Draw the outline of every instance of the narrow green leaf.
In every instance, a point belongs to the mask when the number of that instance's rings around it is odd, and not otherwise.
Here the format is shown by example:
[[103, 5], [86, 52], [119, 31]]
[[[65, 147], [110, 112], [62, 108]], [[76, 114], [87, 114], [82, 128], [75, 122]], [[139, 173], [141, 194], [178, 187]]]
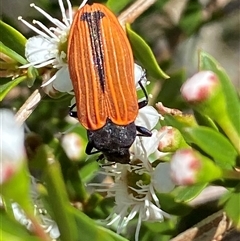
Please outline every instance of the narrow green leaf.
[[204, 51], [200, 51], [199, 56], [199, 70], [210, 70], [216, 73], [220, 81], [224, 92], [226, 103], [228, 115], [235, 128], [236, 132], [237, 130], [238, 135], [240, 135], [240, 126], [239, 122], [240, 118], [240, 104], [239, 99], [237, 93], [228, 76], [226, 72], [225, 71], [214, 58], [205, 52]]
[[[103, 233], [107, 234], [107, 235], [111, 236], [111, 239], [112, 237], [114, 241], [128, 241], [127, 239], [121, 236], [115, 232], [109, 229], [104, 227], [98, 226], [98, 230], [99, 230]], [[102, 240], [104, 241], [104, 239]]]
[[232, 169], [232, 167], [236, 165], [235, 161], [236, 163], [237, 152], [233, 146], [228, 139], [219, 132], [216, 131], [208, 127], [200, 126], [195, 126], [197, 127], [188, 128], [184, 128], [182, 132], [183, 136], [186, 137], [187, 135], [188, 142], [189, 142], [196, 145], [202, 149], [202, 150], [214, 159], [214, 160], [220, 167], [228, 169]]
[[127, 34], [132, 47], [135, 58], [141, 62], [141, 63], [151, 76], [157, 79], [161, 79], [162, 78], [166, 79], [170, 77], [159, 67], [159, 66], [151, 49], [143, 39], [136, 33], [132, 30], [131, 31], [130, 25], [127, 25], [126, 28]]
[[[161, 88], [161, 92], [160, 92], [158, 97], [157, 98], [157, 102], [162, 102], [164, 106], [165, 105], [170, 108], [174, 108], [183, 109], [181, 108], [186, 106], [185, 105], [180, 94], [180, 90], [181, 86], [186, 79], [186, 71], [181, 69], [176, 72], [171, 74], [171, 78], [164, 82]], [[154, 87], [154, 82], [153, 84], [153, 89]], [[174, 99], [173, 97], [174, 95]]]
[[149, 230], [155, 234], [156, 236], [156, 233], [162, 233], [160, 234], [165, 233], [163, 234], [169, 233], [173, 233], [175, 231], [175, 227], [176, 219], [175, 221], [173, 217], [171, 219], [167, 219], [163, 221], [165, 222], [153, 222], [155, 223], [150, 222], [146, 222], [145, 221], [144, 226], [147, 226]]
[[133, 0], [123, 0], [119, 1], [113, 0], [108, 0], [106, 6], [110, 9], [115, 13], [118, 13], [126, 7], [129, 3], [133, 2]]
[[57, 139], [53, 139], [51, 143], [51, 147], [55, 150], [55, 155], [57, 159], [58, 159], [61, 166], [61, 169], [64, 180], [67, 186], [66, 185], [69, 194], [70, 193], [72, 198], [76, 199], [82, 202], [86, 201], [88, 195], [86, 191], [86, 187], [82, 180], [78, 170], [79, 169], [76, 163], [72, 162], [68, 157], [64, 151], [60, 143]]
[[0, 41], [4, 43], [3, 44], [7, 46], [14, 51], [23, 57], [25, 56], [25, 50], [26, 38], [19, 32], [9, 25], [0, 20]]
[[[55, 159], [53, 152], [53, 150], [42, 145], [39, 149], [40, 153], [44, 153], [44, 155], [42, 154], [42, 159], [38, 161], [44, 162], [45, 166], [44, 175], [46, 186], [48, 193], [48, 199], [52, 210], [54, 215], [54, 220], [56, 221], [61, 234], [61, 241], [78, 241], [77, 232], [76, 222], [75, 221], [74, 216], [69, 213], [70, 203], [67, 194], [61, 171], [60, 165]], [[48, 164], [49, 159], [52, 160]]]
[[184, 203], [180, 203], [176, 202], [175, 197], [169, 194], [163, 193], [157, 193], [157, 196], [159, 200], [161, 207], [161, 209], [168, 213], [179, 216], [180, 215], [185, 215], [191, 211], [192, 209], [191, 207]]
[[[169, 114], [165, 114], [167, 115], [164, 115], [164, 119], [163, 121], [164, 125], [169, 125], [176, 128], [181, 132], [182, 132], [182, 129], [186, 127], [192, 127], [197, 126], [197, 124], [193, 116], [191, 115], [177, 115], [173, 116]], [[186, 141], [189, 141], [187, 140], [189, 139], [185, 138]]]
[[[240, 210], [239, 206], [240, 202], [240, 192], [234, 191], [234, 192], [226, 194], [228, 198], [225, 202], [224, 205], [223, 209], [225, 210], [227, 215], [232, 221], [235, 227], [239, 230], [240, 230]], [[223, 199], [225, 199], [225, 195], [224, 194]]]
[[97, 226], [94, 221], [84, 214], [71, 207], [69, 210], [71, 214], [75, 217], [79, 233], [78, 238], [79, 236], [78, 241], [93, 241], [91, 240], [98, 241], [126, 241], [126, 239], [118, 235], [113, 233], [113, 232], [102, 227]]
[[175, 191], [177, 192], [175, 199], [176, 202], [188, 202], [190, 201], [199, 195], [202, 191], [207, 185], [207, 183], [196, 184], [191, 186], [184, 187], [183, 189], [182, 187]]
[[194, 110], [194, 116], [197, 121], [198, 124], [200, 125], [209, 127], [215, 130], [216, 131], [218, 131], [218, 128], [212, 119], [209, 117], [200, 113], [199, 112]]
[[25, 58], [24, 58], [16, 52], [9, 48], [1, 42], [0, 43], [0, 53], [3, 53], [13, 59], [22, 64], [26, 64], [27, 62]]
[[4, 97], [8, 94], [8, 92], [16, 86], [23, 81], [24, 81], [28, 79], [27, 76], [22, 76], [20, 77], [19, 77], [13, 80], [8, 82], [8, 83], [1, 85], [0, 86], [0, 101], [2, 101]]
[[0, 226], [0, 241], [40, 241], [42, 240], [30, 234], [28, 230], [22, 225], [15, 220], [14, 220], [10, 217], [5, 212], [1, 211], [0, 214], [1, 225]]

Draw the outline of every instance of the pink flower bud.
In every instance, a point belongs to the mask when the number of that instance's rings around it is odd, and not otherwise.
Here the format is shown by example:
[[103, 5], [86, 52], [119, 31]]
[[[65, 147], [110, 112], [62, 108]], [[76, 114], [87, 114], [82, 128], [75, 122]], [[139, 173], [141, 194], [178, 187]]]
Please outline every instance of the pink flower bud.
[[201, 166], [201, 162], [195, 154], [192, 149], [182, 149], [178, 151], [173, 155], [170, 165], [171, 169], [171, 176], [174, 182], [178, 185], [190, 185], [195, 183], [196, 181], [196, 174], [198, 170], [199, 170]]
[[185, 143], [181, 134], [178, 130], [170, 126], [165, 126], [160, 129], [159, 133], [165, 133], [164, 137], [162, 138], [161, 139], [158, 146], [158, 150], [162, 152], [173, 152], [180, 148], [181, 144], [184, 143]]
[[190, 78], [182, 85], [181, 90], [182, 95], [185, 100], [192, 103], [201, 102], [206, 100], [214, 94], [215, 94], [216, 88], [219, 84], [219, 82], [218, 78], [214, 72], [210, 71], [201, 71], [196, 74]]
[[188, 148], [189, 149], [183, 149], [179, 150], [174, 154], [170, 163], [171, 172], [171, 176], [174, 182], [178, 185], [189, 185], [197, 183], [203, 183], [210, 182], [222, 178], [223, 173], [221, 168], [215, 164], [212, 160], [198, 152], [192, 149]]

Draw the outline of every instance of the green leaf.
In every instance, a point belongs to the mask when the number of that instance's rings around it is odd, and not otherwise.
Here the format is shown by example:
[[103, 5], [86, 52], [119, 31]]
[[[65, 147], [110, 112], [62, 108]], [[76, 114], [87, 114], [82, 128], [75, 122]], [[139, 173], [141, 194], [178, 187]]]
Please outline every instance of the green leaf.
[[188, 35], [190, 35], [196, 32], [196, 31], [200, 26], [202, 22], [202, 7], [198, 0], [190, 0], [192, 1], [187, 1], [189, 2], [185, 5], [187, 6], [185, 10], [182, 14], [181, 16], [182, 16], [179, 23], [180, 28]]
[[[108, 236], [114, 239], [112, 240], [114, 241], [128, 241], [127, 239], [121, 236], [115, 232], [113, 232], [113, 231], [109, 229], [104, 227], [98, 226], [98, 230], [104, 234], [105, 235], [110, 235]], [[103, 241], [106, 239], [102, 239], [102, 241]], [[110, 239], [109, 237], [109, 241], [110, 241]]]
[[88, 163], [82, 167], [80, 171], [80, 175], [83, 181], [86, 182], [90, 181], [92, 179], [94, 172], [95, 174], [98, 169], [99, 169], [99, 165], [97, 161], [95, 160], [98, 158], [94, 158], [94, 160], [92, 161], [89, 160], [87, 161]]
[[68, 241], [70, 240], [75, 241], [79, 240], [77, 236], [77, 229], [75, 220], [73, 215], [69, 213], [70, 203], [67, 194], [61, 171], [60, 165], [55, 159], [53, 152], [53, 150], [42, 145], [39, 149], [40, 153], [44, 153], [44, 155], [42, 154], [42, 158], [41, 162], [44, 162], [45, 166], [44, 174], [44, 178], [46, 185], [47, 190], [49, 195], [48, 194], [48, 199], [52, 210], [54, 215], [54, 220], [56, 221], [61, 234], [61, 241]]
[[172, 195], [164, 193], [157, 193], [157, 196], [159, 200], [161, 207], [161, 209], [168, 213], [175, 215], [185, 215], [191, 211], [192, 209], [191, 207], [186, 204], [182, 203], [178, 203]]
[[166, 79], [170, 77], [169, 76], [161, 70], [150, 47], [147, 44], [139, 35], [132, 30], [131, 31], [130, 25], [126, 25], [126, 29], [128, 37], [132, 47], [135, 58], [141, 62], [141, 63], [151, 76], [157, 79], [161, 79], [162, 78]]
[[27, 62], [25, 58], [24, 58], [16, 52], [11, 49], [5, 45], [1, 42], [0, 43], [0, 52], [3, 53], [13, 59], [22, 64], [26, 64]]
[[164, 220], [164, 222], [153, 222], [155, 223], [150, 222], [146, 222], [145, 221], [144, 226], [148, 227], [148, 229], [156, 235], [156, 233], [166, 234], [170, 233], [170, 234], [174, 232], [175, 231], [176, 219], [175, 221], [173, 217], [172, 218], [168, 220], [169, 219]]
[[198, 126], [194, 127], [184, 128], [182, 131], [183, 136], [186, 137], [191, 144], [195, 144], [199, 147], [206, 153], [213, 158], [216, 163], [221, 167], [223, 168], [230, 169], [236, 165], [235, 160], [236, 162], [237, 152], [233, 146], [225, 136], [224, 136], [219, 132], [215, 131], [212, 129], [208, 127], [201, 126]]
[[[161, 88], [161, 92], [160, 92], [158, 97], [157, 98], [157, 102], [162, 102], [163, 104], [164, 105], [170, 108], [176, 108], [180, 109], [183, 107], [184, 103], [180, 94], [180, 90], [181, 86], [185, 80], [186, 78], [186, 74], [185, 70], [180, 70], [170, 75], [172, 76], [170, 77], [171, 78], [164, 82]], [[153, 84], [153, 89], [154, 87], [154, 82]], [[173, 97], [174, 95], [174, 99]]]
[[240, 210], [239, 206], [240, 202], [240, 193], [239, 191], [235, 191], [225, 194], [222, 198], [223, 201], [224, 199], [224, 205], [223, 209], [224, 209], [227, 215], [232, 221], [235, 227], [239, 230], [240, 230]]
[[227, 74], [225, 71], [214, 58], [205, 52], [204, 51], [200, 51], [199, 56], [199, 70], [210, 70], [216, 73], [221, 83], [225, 98], [228, 115], [236, 130], [238, 134], [239, 136], [240, 134], [240, 126], [239, 122], [240, 118], [240, 105], [238, 95]]
[[22, 76], [20, 77], [19, 77], [13, 80], [8, 82], [8, 83], [1, 85], [0, 86], [0, 101], [2, 101], [4, 97], [8, 94], [8, 92], [16, 86], [23, 81], [24, 81], [28, 79], [27, 76]]
[[[173, 116], [169, 114], [165, 114], [167, 115], [164, 115], [164, 119], [163, 121], [164, 125], [169, 125], [176, 128], [181, 132], [182, 132], [182, 129], [186, 127], [192, 127], [197, 126], [197, 124], [194, 117], [191, 115], [177, 115]], [[187, 138], [186, 141], [188, 141]]]
[[25, 50], [26, 38], [19, 32], [9, 25], [0, 20], [0, 41], [4, 43], [3, 44], [7, 46], [14, 51], [23, 57], [25, 56]]
[[192, 200], [193, 199], [198, 196], [207, 185], [207, 183], [196, 184], [191, 186], [188, 186], [183, 188], [181, 187], [174, 191], [175, 192], [177, 193], [175, 199], [176, 202], [188, 202]]
[[17, 171], [15, 171], [14, 175], [11, 176], [7, 181], [0, 185], [0, 194], [1, 194], [6, 198], [13, 200], [19, 204], [26, 213], [30, 213], [33, 209], [31, 201], [30, 192], [30, 176], [28, 170], [27, 163], [24, 161], [19, 167]]
[[126, 239], [116, 234], [109, 230], [102, 227], [97, 226], [94, 221], [84, 214], [71, 207], [70, 210], [71, 214], [75, 217], [78, 229], [79, 234], [78, 235], [78, 241], [93, 241], [91, 240], [98, 241], [126, 241]]
[[197, 121], [198, 124], [200, 125], [209, 127], [215, 130], [216, 131], [218, 131], [218, 128], [212, 119], [208, 116], [204, 115], [199, 112], [195, 110], [194, 111], [194, 116]]
[[133, 2], [133, 0], [123, 0], [119, 1], [113, 0], [108, 0], [106, 6], [114, 12], [114, 13], [118, 13], [126, 7], [129, 3]]
[[57, 159], [58, 159], [61, 166], [61, 170], [64, 180], [66, 184], [67, 190], [71, 195], [71, 198], [76, 199], [82, 202], [86, 202], [87, 194], [85, 185], [82, 180], [80, 174], [79, 176], [78, 166], [68, 158], [61, 145], [57, 139], [53, 139], [51, 143], [51, 146], [54, 150], [55, 155]]
[[42, 241], [39, 238], [32, 236], [26, 228], [15, 220], [8, 216], [6, 212], [1, 211], [0, 214], [1, 225], [0, 226], [0, 241]]

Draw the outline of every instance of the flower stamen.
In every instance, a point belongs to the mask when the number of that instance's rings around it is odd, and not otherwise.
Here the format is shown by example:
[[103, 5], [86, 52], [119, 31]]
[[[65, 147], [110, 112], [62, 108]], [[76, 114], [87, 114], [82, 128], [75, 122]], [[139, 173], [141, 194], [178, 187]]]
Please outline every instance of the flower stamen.
[[21, 17], [23, 16], [19, 16], [18, 19], [19, 20], [29, 28], [31, 29], [38, 34], [49, 40], [51, 40], [51, 39], [47, 34], [40, 30], [36, 28], [36, 27], [29, 23], [25, 20]]
[[31, 2], [30, 7], [36, 8], [35, 9], [48, 19], [50, 21], [54, 24], [61, 29], [65, 29], [66, 27], [66, 25], [65, 25], [60, 21], [57, 19], [52, 17], [46, 12], [37, 6], [33, 3], [32, 4]]
[[41, 28], [52, 37], [57, 41], [59, 42], [59, 39], [52, 31], [39, 21], [35, 20], [33, 20], [33, 24], [35, 24], [39, 26]]

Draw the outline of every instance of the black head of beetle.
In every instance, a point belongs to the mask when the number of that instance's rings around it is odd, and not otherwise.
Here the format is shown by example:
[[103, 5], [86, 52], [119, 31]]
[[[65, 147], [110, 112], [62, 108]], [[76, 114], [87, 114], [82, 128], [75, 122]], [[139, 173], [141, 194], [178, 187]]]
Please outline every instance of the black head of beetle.
[[137, 130], [135, 124], [131, 123], [125, 126], [120, 126], [113, 123], [109, 120], [107, 120], [106, 125], [102, 128], [98, 130], [92, 131], [88, 130], [87, 132], [89, 141], [86, 151], [87, 154], [93, 154], [92, 149], [95, 148], [99, 151], [103, 153], [103, 154], [109, 162], [127, 164], [130, 162], [130, 156], [129, 149], [136, 137]]

